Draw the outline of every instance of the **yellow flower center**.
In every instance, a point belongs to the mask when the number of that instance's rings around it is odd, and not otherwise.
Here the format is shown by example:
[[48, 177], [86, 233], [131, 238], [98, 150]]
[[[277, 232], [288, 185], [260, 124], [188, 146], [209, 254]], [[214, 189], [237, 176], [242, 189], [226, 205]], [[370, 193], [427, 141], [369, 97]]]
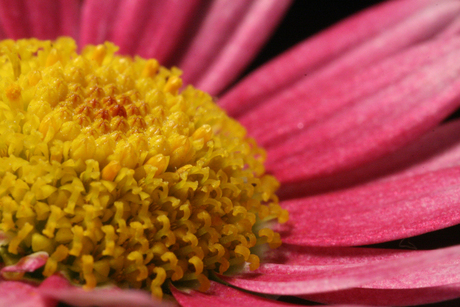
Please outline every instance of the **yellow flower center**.
[[199, 281], [201, 289], [206, 289], [210, 271], [224, 273], [231, 267], [247, 262], [252, 270], [259, 266], [259, 257], [252, 252], [260, 245], [268, 243], [273, 249], [281, 243], [279, 234], [264, 226], [264, 222], [274, 219], [285, 223], [288, 213], [281, 209], [275, 193], [279, 183], [271, 176], [265, 175], [263, 164], [265, 153], [246, 134], [246, 130], [217, 107], [209, 95], [189, 86], [181, 91], [180, 69], [159, 67], [157, 61], [115, 55], [117, 47], [110, 43], [86, 47], [79, 56], [76, 52], [76, 43], [68, 37], [52, 42], [32, 39], [0, 42], [0, 230], [9, 238], [0, 255], [11, 263], [35, 252], [44, 251], [50, 255], [42, 272], [43, 278], [61, 271], [72, 281], [90, 289], [98, 285], [111, 282], [124, 286], [149, 289], [154, 296], [161, 297], [164, 281]]

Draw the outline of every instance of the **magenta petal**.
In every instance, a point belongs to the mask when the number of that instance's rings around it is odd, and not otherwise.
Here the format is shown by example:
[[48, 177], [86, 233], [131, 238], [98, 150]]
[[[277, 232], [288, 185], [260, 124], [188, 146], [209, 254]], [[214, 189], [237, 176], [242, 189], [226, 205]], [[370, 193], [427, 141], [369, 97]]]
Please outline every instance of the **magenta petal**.
[[423, 67], [415, 68], [413, 72], [399, 81], [366, 97], [361, 98], [324, 119], [312, 125], [299, 127], [301, 132], [289, 139], [269, 149], [269, 159], [267, 163], [267, 168], [274, 173], [281, 182], [293, 182], [326, 176], [353, 168], [381, 157], [416, 139], [436, 125], [460, 105], [460, 52], [456, 50]]
[[182, 77], [185, 84], [195, 84], [196, 79], [202, 76], [209, 64], [213, 62], [218, 53], [229, 39], [238, 24], [244, 16], [250, 12], [247, 8], [252, 3], [244, 0], [227, 0], [225, 1], [215, 1], [211, 3], [202, 23], [178, 66], [184, 71]]
[[135, 52], [135, 53], [147, 58], [156, 58], [160, 63], [164, 63], [171, 57], [175, 47], [176, 47], [183, 35], [183, 31], [187, 24], [193, 17], [200, 5], [200, 0], [191, 0], [189, 1], [167, 1], [163, 7], [161, 16], [158, 16], [158, 20], [149, 19], [148, 23], [144, 25], [145, 29], [140, 39], [139, 45]]
[[24, 0], [13, 1], [7, 0], [0, 0], [0, 19], [4, 32], [5, 36], [13, 39], [17, 39], [31, 36], [29, 23], [28, 18], [24, 18], [23, 14], [26, 10]]
[[59, 33], [58, 31], [59, 36], [70, 36], [74, 38], [78, 41], [79, 33], [80, 5], [80, 0], [59, 0], [59, 8], [60, 22]]
[[460, 284], [454, 284], [434, 287], [411, 289], [375, 289], [355, 288], [327, 293], [299, 296], [300, 297], [309, 300], [329, 304], [346, 303], [353, 304], [360, 304], [384, 306], [399, 306], [428, 304], [457, 298], [460, 297]]
[[3, 267], [1, 270], [2, 274], [6, 272], [32, 272], [45, 265], [49, 256], [47, 252], [38, 252], [31, 254], [20, 259], [16, 264]]
[[[360, 67], [367, 65], [416, 42], [430, 37], [432, 31], [439, 29], [439, 25], [430, 27], [429, 20], [420, 15], [422, 11], [429, 12], [439, 12], [438, 5], [442, 6], [446, 5], [446, 1], [418, 0], [409, 0], [407, 1], [390, 1], [382, 5], [376, 6], [352, 17], [320, 34], [298, 45], [255, 72], [241, 82], [220, 100], [221, 105], [232, 115], [241, 114], [292, 85], [306, 76], [312, 76], [325, 69], [327, 70], [321, 73], [326, 80], [337, 74], [346, 75]], [[398, 27], [407, 28], [397, 32]], [[448, 19], [442, 20], [438, 23], [448, 22]], [[421, 20], [408, 21], [417, 17]], [[424, 24], [428, 25], [427, 29], [422, 28]], [[386, 45], [382, 40], [389, 40]], [[409, 39], [410, 32], [417, 35], [412, 35]]]
[[290, 220], [285, 224], [276, 227], [283, 237], [283, 242], [304, 245], [320, 245], [324, 246], [339, 245], [360, 245], [376, 243], [408, 237], [451, 226], [460, 222], [460, 213], [458, 209], [460, 202], [457, 196], [460, 191], [460, 168], [456, 167], [384, 182], [371, 184], [333, 193], [295, 200], [282, 202], [282, 206], [290, 212]]
[[122, 13], [114, 20], [113, 28], [110, 39], [118, 46], [120, 47], [120, 53], [125, 54], [133, 54], [138, 43], [138, 39], [137, 39], [144, 30], [146, 24], [150, 19], [150, 22], [159, 22], [162, 12], [162, 8], [165, 2], [161, 1], [139, 0], [140, 1], [122, 0], [119, 9]]
[[128, 307], [134, 306], [145, 307], [171, 306], [171, 303], [157, 301], [153, 300], [149, 294], [145, 291], [135, 290], [123, 290], [115, 287], [109, 288], [97, 288], [90, 291], [86, 291], [79, 287], [71, 286], [64, 278], [57, 276], [52, 276], [46, 280], [40, 285], [39, 290], [40, 293], [45, 296], [74, 306], [105, 306], [110, 307], [114, 306], [121, 307], [125, 306]]
[[57, 300], [49, 298], [41, 294], [37, 288], [33, 286], [23, 282], [11, 281], [0, 281], [0, 306], [28, 307], [32, 306], [37, 307], [52, 307], [57, 305]]
[[92, 0], [86, 0], [82, 6], [82, 12], [80, 24], [80, 36], [79, 45], [84, 46], [88, 44], [98, 44], [102, 43], [108, 39], [111, 31], [111, 28], [116, 17], [119, 6], [121, 0], [106, 1]]
[[266, 0], [264, 1], [254, 1], [248, 10], [250, 10], [220, 52], [215, 58], [213, 62], [207, 70], [203, 77], [195, 82], [196, 87], [210, 93], [212, 95], [216, 95], [232, 82], [237, 76], [249, 63], [260, 49], [281, 19], [291, 2], [291, 0]]
[[460, 257], [460, 246], [452, 247], [420, 253], [415, 253], [402, 258], [363, 264], [363, 265], [337, 266], [334, 270], [327, 268], [325, 269], [319, 266], [305, 266], [287, 265], [276, 268], [271, 268], [271, 273], [265, 272], [262, 274], [256, 272], [240, 274], [234, 277], [221, 277], [226, 281], [238, 287], [248, 290], [262, 293], [286, 295], [296, 295], [326, 292], [355, 287], [374, 281], [397, 276], [401, 276], [415, 270], [436, 270], [440, 263], [457, 261]]
[[275, 301], [249, 294], [221, 284], [211, 281], [211, 286], [209, 290], [203, 293], [193, 290], [188, 290], [186, 293], [173, 287], [171, 287], [172, 294], [181, 306], [186, 307], [201, 307], [205, 306], [222, 307], [232, 307], [237, 306], [246, 307], [265, 306], [269, 307], [286, 306], [293, 306], [295, 305]]
[[[58, 36], [59, 24], [59, 1], [27, 1], [25, 2], [27, 9], [27, 17], [29, 21], [30, 31], [30, 36], [40, 39], [54, 39]], [[21, 16], [21, 21], [25, 17]]]
[[460, 136], [458, 132], [460, 128], [460, 121], [457, 120], [437, 127], [413, 143], [400, 149], [389, 155], [356, 168], [330, 176], [303, 181], [295, 184], [287, 185], [282, 186], [278, 194], [282, 198], [286, 199], [314, 193], [316, 194], [335, 189], [347, 187], [362, 183], [372, 179], [382, 181], [395, 180], [407, 176], [411, 176], [424, 173], [460, 165]]

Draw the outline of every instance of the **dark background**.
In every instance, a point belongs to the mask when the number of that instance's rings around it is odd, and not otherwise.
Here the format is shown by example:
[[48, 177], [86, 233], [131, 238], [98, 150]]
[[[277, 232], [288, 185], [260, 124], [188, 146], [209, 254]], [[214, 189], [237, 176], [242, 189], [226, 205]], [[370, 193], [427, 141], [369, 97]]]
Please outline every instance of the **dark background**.
[[[385, 1], [369, 0], [296, 0], [288, 11], [284, 19], [271, 38], [254, 61], [245, 72], [245, 75], [258, 67], [296, 44], [347, 17], [359, 11]], [[418, 249], [431, 249], [444, 247], [455, 244], [460, 244], [458, 241], [458, 234], [460, 231], [460, 226], [456, 226], [442, 230], [407, 239], [375, 245], [372, 247], [387, 248], [408, 248], [415, 247]], [[460, 299], [434, 304], [422, 305], [425, 307], [441, 307], [460, 306]], [[281, 297], [279, 300], [303, 305], [308, 304], [308, 302], [290, 297]], [[454, 115], [459, 118], [458, 112]], [[405, 0], [394, 0], [397, 1], [407, 1]]]

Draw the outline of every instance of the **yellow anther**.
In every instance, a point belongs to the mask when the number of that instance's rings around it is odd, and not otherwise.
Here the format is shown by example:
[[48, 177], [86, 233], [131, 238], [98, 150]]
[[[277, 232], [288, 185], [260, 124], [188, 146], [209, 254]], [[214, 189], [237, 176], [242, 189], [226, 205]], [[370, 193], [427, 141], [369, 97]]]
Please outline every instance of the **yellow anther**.
[[157, 298], [162, 298], [163, 294], [162, 289], [161, 291], [161, 286], [164, 282], [166, 279], [166, 272], [163, 268], [159, 267], [154, 267], [153, 271], [156, 275], [154, 279], [152, 280], [151, 285], [151, 291], [153, 296]]
[[250, 254], [250, 250], [245, 246], [240, 244], [235, 247], [235, 253], [238, 254], [242, 255], [245, 261], [248, 261]]
[[159, 64], [157, 60], [153, 59], [149, 59], [146, 63], [142, 72], [142, 77], [146, 77], [144, 78], [150, 77], [150, 78], [154, 76], [157, 72], [159, 67]]
[[94, 260], [92, 256], [90, 255], [84, 255], [81, 257], [82, 263], [82, 273], [86, 283], [83, 287], [85, 289], [93, 289], [96, 285], [96, 278], [93, 272], [94, 264]]
[[158, 154], [153, 157], [149, 159], [146, 163], [146, 165], [150, 165], [156, 167], [156, 171], [154, 173], [155, 176], [157, 176], [163, 173], [167, 168], [169, 164], [169, 156], [165, 156], [162, 154]]
[[64, 215], [61, 208], [57, 207], [58, 206], [51, 205], [50, 207], [51, 213], [48, 219], [48, 221], [46, 225], [44, 230], [41, 232], [50, 238], [54, 238], [54, 233], [57, 223]]
[[72, 231], [74, 235], [74, 237], [72, 243], [72, 248], [69, 252], [69, 254], [75, 256], [79, 256], [83, 247], [83, 235], [84, 231], [82, 227], [77, 225], [76, 225], [72, 227]]
[[196, 256], [194, 256], [188, 260], [195, 268], [195, 273], [198, 275], [202, 273], [204, 268], [202, 260], [198, 257]]
[[18, 247], [20, 243], [24, 240], [33, 229], [34, 227], [28, 223], [26, 223], [20, 230], [14, 238], [9, 242], [8, 251], [10, 253], [17, 254], [18, 252]]
[[44, 251], [50, 254], [53, 252], [54, 248], [52, 240], [38, 233], [34, 233], [32, 236], [32, 242], [31, 244], [33, 252]]
[[121, 168], [120, 162], [115, 160], [109, 162], [109, 164], [104, 167], [102, 171], [102, 179], [110, 181], [113, 181], [120, 170]]
[[249, 266], [251, 271], [253, 271], [259, 268], [260, 264], [260, 260], [258, 256], [253, 254], [251, 254], [248, 258], [248, 260], [247, 260], [250, 264]]
[[176, 94], [178, 90], [182, 87], [182, 81], [180, 78], [173, 76], [169, 78], [164, 88], [164, 92], [170, 93], [172, 94]]
[[59, 61], [59, 55], [57, 50], [53, 48], [49, 53], [47, 58], [46, 61], [46, 66], [51, 66], [55, 64], [55, 63]]
[[62, 261], [67, 258], [68, 254], [68, 248], [63, 245], [59, 245], [56, 249], [54, 253], [49, 257], [45, 266], [43, 274], [45, 276], [50, 276], [55, 273], [58, 267], [58, 263]]
[[147, 267], [143, 264], [144, 260], [142, 254], [139, 252], [135, 251], [128, 254], [127, 259], [134, 262], [137, 270], [139, 271], [139, 273], [137, 277], [137, 281], [141, 281], [147, 278], [148, 276], [148, 271]]
[[118, 236], [115, 233], [114, 227], [111, 225], [106, 225], [102, 227], [102, 230], [105, 234], [105, 248], [103, 252], [101, 253], [104, 255], [113, 256], [115, 248], [115, 242]]
[[93, 61], [94, 60], [99, 64], [97, 65], [101, 65], [103, 60], [106, 55], [106, 51], [107, 51], [105, 46], [103, 45], [98, 45], [94, 50], [92, 57]]
[[203, 274], [199, 274], [197, 277], [197, 279], [200, 284], [199, 288], [197, 290], [201, 292], [206, 292], [210, 287], [210, 282], [208, 278]]

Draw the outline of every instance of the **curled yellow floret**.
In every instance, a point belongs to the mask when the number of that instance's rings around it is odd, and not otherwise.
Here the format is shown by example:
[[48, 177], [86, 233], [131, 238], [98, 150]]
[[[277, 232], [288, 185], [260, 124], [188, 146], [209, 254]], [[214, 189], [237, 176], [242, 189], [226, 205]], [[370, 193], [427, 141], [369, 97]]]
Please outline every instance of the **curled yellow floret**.
[[279, 183], [271, 176], [264, 174], [265, 153], [246, 134], [245, 129], [218, 107], [209, 95], [189, 86], [182, 90], [181, 70], [163, 68], [155, 61], [116, 55], [117, 47], [110, 43], [87, 47], [78, 55], [74, 40], [62, 38], [55, 41], [24, 40], [0, 42], [0, 229], [11, 240], [0, 252], [0, 256], [10, 261], [43, 250], [50, 255], [42, 273], [44, 278], [60, 271], [88, 289], [110, 282], [151, 291], [154, 296], [161, 297], [167, 281], [197, 281], [203, 291], [209, 286], [209, 271], [224, 273], [233, 265], [247, 264], [253, 270], [258, 268], [260, 259], [254, 252], [256, 245], [267, 244], [275, 248], [281, 243], [279, 235], [262, 224], [275, 218], [280, 222], [287, 221], [287, 212], [279, 207], [275, 192]]

